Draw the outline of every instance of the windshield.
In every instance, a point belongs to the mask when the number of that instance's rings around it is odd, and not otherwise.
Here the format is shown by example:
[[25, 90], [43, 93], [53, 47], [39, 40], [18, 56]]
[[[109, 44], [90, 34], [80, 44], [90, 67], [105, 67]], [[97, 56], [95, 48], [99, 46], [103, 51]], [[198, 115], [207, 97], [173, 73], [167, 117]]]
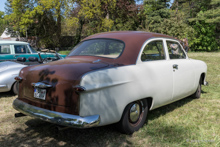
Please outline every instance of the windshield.
[[124, 47], [124, 43], [122, 41], [110, 39], [91, 39], [93, 40], [89, 40], [82, 42], [75, 47], [74, 48], [70, 53], [68, 56], [97, 56], [111, 58], [116, 58], [120, 56], [123, 51]]
[[37, 53], [37, 51], [29, 45], [28, 45], [32, 53]]

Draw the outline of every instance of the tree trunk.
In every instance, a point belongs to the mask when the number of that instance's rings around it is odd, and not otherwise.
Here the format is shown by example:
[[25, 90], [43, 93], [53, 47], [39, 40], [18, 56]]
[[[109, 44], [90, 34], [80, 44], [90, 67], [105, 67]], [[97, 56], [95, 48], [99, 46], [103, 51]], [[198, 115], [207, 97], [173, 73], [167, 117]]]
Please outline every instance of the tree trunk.
[[61, 33], [61, 16], [60, 12], [61, 14], [60, 10], [61, 12], [60, 8], [61, 9], [60, 7], [57, 11], [58, 13], [57, 24], [56, 37], [56, 47], [60, 47], [60, 43]]
[[77, 28], [76, 33], [75, 39], [74, 46], [78, 44], [81, 40], [82, 31], [84, 23], [85, 23], [84, 18], [80, 17], [79, 18], [79, 28]]

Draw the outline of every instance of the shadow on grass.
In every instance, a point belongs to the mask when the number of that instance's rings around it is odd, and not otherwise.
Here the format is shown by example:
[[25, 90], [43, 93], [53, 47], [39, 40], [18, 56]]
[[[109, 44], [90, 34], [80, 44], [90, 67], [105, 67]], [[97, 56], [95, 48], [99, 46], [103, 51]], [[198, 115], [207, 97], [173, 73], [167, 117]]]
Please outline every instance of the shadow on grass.
[[[122, 134], [118, 132], [114, 125], [105, 126], [101, 127], [85, 129], [76, 129], [72, 128], [62, 131], [57, 131], [56, 125], [42, 121], [38, 119], [33, 119], [33, 118], [20, 125], [27, 125], [19, 128], [19, 126], [10, 134], [6, 136], [2, 137], [0, 135], [0, 146], [59, 146], [105, 146], [109, 145], [112, 146], [129, 145], [133, 146], [133, 143], [129, 141], [129, 136]], [[189, 97], [179, 101], [157, 109], [150, 112], [149, 116], [149, 120], [154, 120], [165, 114], [170, 112], [177, 108], [182, 106], [193, 100], [193, 99]], [[174, 132], [174, 136], [178, 135], [181, 139], [185, 139], [184, 134], [185, 127], [180, 128], [171, 126], [167, 126], [165, 127], [161, 127], [153, 130], [159, 131], [164, 136], [170, 137], [169, 131]], [[151, 139], [155, 137], [153, 132], [147, 128], [146, 134], [144, 137], [151, 136]], [[21, 117], [16, 119], [22, 119]], [[178, 134], [182, 132], [182, 134]]]
[[[147, 136], [150, 136], [153, 142], [159, 143], [160, 141], [168, 144], [172, 143], [174, 146], [174, 144], [178, 145], [183, 144], [181, 145], [187, 144], [187, 140], [186, 135], [188, 131], [189, 133], [191, 129], [186, 126], [184, 126], [180, 124], [172, 123], [172, 122], [176, 120], [170, 120], [171, 123], [170, 124], [168, 119], [166, 122], [160, 121], [155, 121], [150, 125], [154, 127], [153, 128], [148, 126], [146, 126], [146, 132], [141, 133]], [[150, 112], [148, 116], [148, 120], [154, 121], [153, 120], [157, 119], [162, 116], [173, 111], [179, 107], [181, 107], [190, 102], [194, 100], [196, 100], [190, 96], [186, 98], [185, 98], [170, 104], [156, 109], [151, 111]]]
[[195, 100], [190, 96], [186, 98], [180, 100], [164, 106], [151, 111], [150, 112], [148, 116], [148, 119], [155, 119], [172, 111], [179, 107], [181, 107], [186, 104], [192, 101], [193, 100]]
[[203, 90], [201, 90], [202, 95], [203, 94], [205, 94], [208, 93]]
[[1, 92], [0, 94], [0, 98], [3, 98], [15, 96], [17, 95], [13, 94], [13, 92]]
[[37, 146], [106, 146], [110, 144], [116, 146], [120, 146], [121, 143], [126, 142], [127, 142], [126, 137], [126, 135], [118, 133], [117, 131], [113, 125], [111, 125], [103, 127], [84, 129], [76, 129], [72, 128], [65, 130], [61, 131], [57, 131], [56, 126], [56, 125], [42, 121], [38, 119], [32, 119], [26, 122], [27, 127], [26, 128], [26, 129], [17, 128], [14, 132], [2, 138], [0, 137], [0, 146], [32, 146], [30, 147]]

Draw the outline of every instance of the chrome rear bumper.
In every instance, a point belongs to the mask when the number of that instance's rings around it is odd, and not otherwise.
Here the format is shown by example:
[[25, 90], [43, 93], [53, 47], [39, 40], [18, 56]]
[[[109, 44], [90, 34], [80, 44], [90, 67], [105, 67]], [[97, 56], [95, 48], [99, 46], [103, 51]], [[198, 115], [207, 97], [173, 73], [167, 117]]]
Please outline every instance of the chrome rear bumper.
[[90, 116], [82, 117], [75, 115], [74, 115], [52, 111], [48, 110], [33, 106], [17, 99], [15, 99], [13, 103], [13, 108], [26, 115], [32, 116], [33, 117], [38, 118], [42, 120], [60, 125], [77, 128], [88, 128], [96, 126], [100, 123], [100, 116], [98, 115], [94, 115]]

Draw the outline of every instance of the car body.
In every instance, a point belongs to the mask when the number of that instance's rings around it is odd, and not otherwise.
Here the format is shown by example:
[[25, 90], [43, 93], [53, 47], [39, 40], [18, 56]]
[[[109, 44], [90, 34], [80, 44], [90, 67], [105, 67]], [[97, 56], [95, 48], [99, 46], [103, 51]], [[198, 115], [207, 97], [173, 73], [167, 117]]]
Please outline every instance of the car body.
[[16, 86], [16, 82], [14, 78], [17, 76], [18, 76], [19, 73], [22, 68], [28, 66], [26, 65], [21, 64], [14, 62], [10, 61], [6, 61], [4, 62], [0, 62], [0, 92], [4, 92], [13, 91], [15, 93], [17, 93]]
[[[30, 46], [29, 43], [25, 42], [17, 41], [0, 41], [0, 62], [3, 61], [16, 61], [18, 57], [26, 57], [24, 58], [28, 59], [28, 57], [38, 57], [38, 55], [37, 51]], [[41, 53], [41, 57], [44, 58], [42, 59], [50, 57], [51, 58], [56, 58], [56, 56], [52, 53]], [[64, 55], [60, 55], [64, 58], [66, 56]], [[29, 62], [29, 60], [25, 61], [28, 62]]]
[[[52, 54], [57, 58], [53, 58], [53, 59], [49, 57], [47, 58], [42, 59], [40, 52], [39, 54], [38, 52], [38, 58], [36, 57], [32, 57], [32, 56], [27, 59], [23, 57], [18, 57], [16, 62], [14, 61], [6, 61], [0, 62], [0, 93], [2, 92], [6, 92], [11, 91], [15, 94], [19, 93], [18, 92], [18, 86], [16, 81], [14, 78], [19, 75], [20, 70], [24, 67], [32, 65], [38, 65], [36, 64], [47, 63], [56, 60], [62, 59], [62, 58], [59, 54], [55, 53], [50, 53]], [[29, 62], [24, 62], [27, 60], [29, 60]], [[40, 60], [38, 60], [39, 57]], [[41, 58], [42, 60], [41, 62]]]
[[130, 31], [114, 32], [102, 33], [87, 37], [74, 48], [71, 52], [64, 60], [52, 62], [47, 64], [28, 67], [22, 69], [18, 78], [19, 84], [19, 94], [17, 99], [13, 103], [13, 107], [23, 114], [28, 115], [57, 124], [71, 127], [82, 128], [107, 125], [117, 123], [122, 132], [130, 134], [142, 127], [147, 117], [148, 111], [173, 102], [188, 96], [192, 95], [197, 98], [201, 95], [201, 85], [207, 85], [206, 79], [207, 67], [203, 61], [189, 59], [179, 42], [170, 36], [154, 33]]

